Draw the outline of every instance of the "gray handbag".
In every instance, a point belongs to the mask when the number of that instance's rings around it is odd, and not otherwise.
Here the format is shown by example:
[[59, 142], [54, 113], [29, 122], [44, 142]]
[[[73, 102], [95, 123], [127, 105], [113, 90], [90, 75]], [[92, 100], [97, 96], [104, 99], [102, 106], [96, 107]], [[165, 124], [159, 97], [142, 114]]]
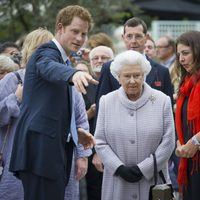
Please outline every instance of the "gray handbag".
[[149, 200], [173, 200], [175, 199], [173, 193], [173, 189], [171, 184], [167, 184], [163, 173], [162, 171], [159, 172], [159, 176], [161, 177], [163, 184], [157, 184], [157, 163], [155, 154], [153, 154], [154, 164], [154, 182], [155, 184], [150, 187], [149, 194]]

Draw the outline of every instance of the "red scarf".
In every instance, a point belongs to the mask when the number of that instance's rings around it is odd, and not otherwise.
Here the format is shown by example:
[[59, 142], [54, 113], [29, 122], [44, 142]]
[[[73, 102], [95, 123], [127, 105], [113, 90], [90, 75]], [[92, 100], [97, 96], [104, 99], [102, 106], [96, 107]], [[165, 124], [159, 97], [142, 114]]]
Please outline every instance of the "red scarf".
[[[182, 109], [185, 98], [185, 97], [189, 97], [188, 101], [187, 110], [187, 120], [188, 128], [191, 134], [194, 135], [200, 131], [200, 78], [200, 70], [198, 73], [197, 83], [195, 80], [195, 74], [194, 74], [190, 76], [186, 76], [184, 81], [180, 88], [179, 94], [176, 103], [176, 128], [179, 140], [181, 145], [185, 144], [184, 143], [183, 130], [181, 114]], [[180, 161], [179, 169], [178, 174], [178, 183], [180, 187], [180, 191], [187, 186], [188, 182], [187, 172], [188, 164], [188, 159], [186, 158], [181, 158]], [[200, 155], [199, 150], [194, 156], [192, 159], [193, 163], [193, 165], [192, 169], [190, 173], [193, 175], [194, 171], [199, 171], [200, 163]]]

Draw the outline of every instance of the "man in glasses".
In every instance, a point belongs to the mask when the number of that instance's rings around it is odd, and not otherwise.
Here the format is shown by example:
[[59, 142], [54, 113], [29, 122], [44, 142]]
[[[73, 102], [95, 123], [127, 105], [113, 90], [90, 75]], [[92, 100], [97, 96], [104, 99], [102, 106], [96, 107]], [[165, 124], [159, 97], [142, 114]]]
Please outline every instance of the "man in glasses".
[[174, 64], [176, 58], [175, 53], [175, 42], [171, 37], [167, 36], [161, 36], [156, 42], [156, 49], [157, 57], [160, 61], [161, 64], [168, 68], [170, 72]]

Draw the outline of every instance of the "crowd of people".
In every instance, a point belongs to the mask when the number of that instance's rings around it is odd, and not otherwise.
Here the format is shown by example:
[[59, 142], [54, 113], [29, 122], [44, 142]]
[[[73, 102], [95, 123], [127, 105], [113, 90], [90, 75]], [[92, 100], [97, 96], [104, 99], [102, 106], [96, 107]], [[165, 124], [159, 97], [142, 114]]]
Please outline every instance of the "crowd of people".
[[[65, 6], [58, 12], [55, 22], [55, 30], [53, 34], [45, 28], [39, 28], [28, 33], [21, 47], [10, 41], [0, 44], [0, 200], [7, 200], [101, 200], [132, 199], [149, 200], [149, 191], [154, 182], [154, 155], [157, 162], [157, 175], [161, 170], [167, 183], [172, 185], [175, 200], [198, 200], [200, 193], [198, 189], [200, 181], [200, 31], [187, 31], [175, 39], [165, 34], [155, 41], [149, 33], [146, 23], [138, 17], [132, 17], [124, 23], [121, 39], [127, 49], [118, 52], [110, 36], [102, 32], [88, 35], [94, 24], [91, 14], [86, 8], [77, 5]], [[158, 175], [158, 184], [163, 182]]]

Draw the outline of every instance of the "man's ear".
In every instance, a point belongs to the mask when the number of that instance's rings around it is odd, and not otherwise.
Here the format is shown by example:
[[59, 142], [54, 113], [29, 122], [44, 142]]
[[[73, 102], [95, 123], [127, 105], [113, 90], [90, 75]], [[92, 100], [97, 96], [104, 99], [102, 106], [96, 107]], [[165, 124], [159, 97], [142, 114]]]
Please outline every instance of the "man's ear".
[[56, 26], [56, 31], [59, 32], [61, 31], [63, 27], [62, 23], [58, 23]]
[[149, 37], [151, 37], [149, 33], [146, 33], [146, 38]]

